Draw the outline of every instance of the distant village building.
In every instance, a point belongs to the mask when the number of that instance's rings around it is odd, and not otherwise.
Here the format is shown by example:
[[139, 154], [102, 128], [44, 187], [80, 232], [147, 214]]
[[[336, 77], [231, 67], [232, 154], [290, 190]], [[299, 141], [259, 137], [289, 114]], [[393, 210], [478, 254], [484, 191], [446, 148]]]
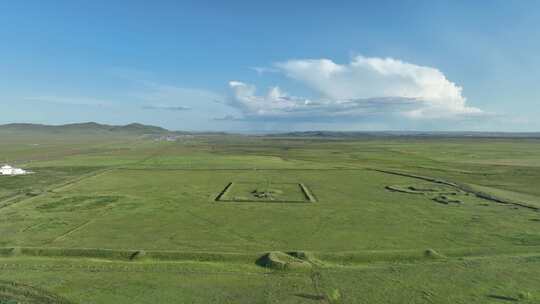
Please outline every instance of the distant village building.
[[3, 165], [5, 166], [0, 167], [0, 175], [21, 175], [28, 174], [29, 172], [23, 169], [13, 167], [8, 165]]

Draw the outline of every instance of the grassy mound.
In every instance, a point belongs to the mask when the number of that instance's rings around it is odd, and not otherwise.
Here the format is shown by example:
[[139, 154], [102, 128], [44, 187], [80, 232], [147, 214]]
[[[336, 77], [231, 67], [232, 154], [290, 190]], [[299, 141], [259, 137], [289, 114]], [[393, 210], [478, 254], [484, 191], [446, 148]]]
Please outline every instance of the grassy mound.
[[433, 249], [426, 249], [424, 252], [424, 257], [428, 258], [429, 259], [445, 259], [448, 258], [444, 255], [438, 252]]
[[430, 195], [435, 195], [439, 194], [441, 195], [445, 194], [450, 195], [455, 195], [461, 192], [459, 189], [453, 188], [447, 185], [442, 185], [434, 183], [430, 184], [422, 183], [424, 184], [406, 185], [390, 185], [385, 188], [392, 191], [411, 194]]
[[279, 189], [262, 188], [258, 188], [250, 192], [252, 193], [253, 198], [258, 199], [267, 199], [274, 200], [274, 198], [283, 195], [283, 191]]
[[274, 251], [266, 254], [259, 258], [256, 263], [261, 266], [273, 269], [280, 270], [296, 270], [309, 269], [312, 267], [311, 263], [307, 261], [290, 254], [284, 252]]
[[445, 184], [437, 184], [433, 183], [429, 184], [425, 183], [420, 184], [410, 185], [396, 185], [386, 186], [386, 189], [395, 192], [399, 192], [403, 193], [412, 194], [423, 195], [429, 197], [434, 201], [438, 203], [446, 205], [453, 204], [461, 204], [464, 202], [457, 197], [462, 197], [468, 193], [449, 185]]
[[299, 184], [299, 185], [303, 193], [308, 201], [312, 202], [312, 203], [317, 201], [315, 197], [311, 191], [307, 186], [302, 183]]
[[13, 248], [12, 255], [30, 256], [39, 257], [64, 257], [62, 258], [73, 257], [98, 258], [114, 260], [127, 260], [127, 261], [136, 259], [142, 256], [141, 251], [135, 250], [115, 250], [92, 248], [55, 248], [23, 247], [21, 248]]
[[440, 195], [436, 197], [433, 200], [439, 203], [448, 205], [449, 204], [461, 204], [464, 202], [460, 200], [455, 198], [452, 198], [446, 195]]
[[287, 254], [296, 258], [314, 265], [321, 265], [324, 263], [316, 257], [313, 253], [304, 251], [293, 251], [291, 252], [287, 252]]
[[71, 302], [55, 294], [45, 290], [30, 286], [10, 281], [0, 281], [0, 303], [4, 304], [16, 304], [20, 303], [29, 304], [70, 304]]

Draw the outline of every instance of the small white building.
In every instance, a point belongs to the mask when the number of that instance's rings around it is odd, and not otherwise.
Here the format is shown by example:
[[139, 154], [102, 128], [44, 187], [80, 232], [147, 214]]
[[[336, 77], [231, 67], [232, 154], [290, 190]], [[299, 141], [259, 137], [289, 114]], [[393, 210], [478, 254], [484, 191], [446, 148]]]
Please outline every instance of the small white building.
[[23, 169], [13, 167], [8, 165], [3, 165], [5, 166], [0, 167], [0, 175], [21, 175], [28, 174], [29, 172]]

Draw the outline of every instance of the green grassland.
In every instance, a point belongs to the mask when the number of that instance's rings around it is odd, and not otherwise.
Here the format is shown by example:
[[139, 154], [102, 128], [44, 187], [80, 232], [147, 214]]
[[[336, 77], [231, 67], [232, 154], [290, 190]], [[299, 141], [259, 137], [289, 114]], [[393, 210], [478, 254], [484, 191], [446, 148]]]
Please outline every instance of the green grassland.
[[373, 137], [359, 139], [266, 137], [222, 135], [202, 135], [174, 142], [157, 141], [152, 137], [129, 134], [15, 134], [1, 132], [0, 158], [35, 172], [29, 175], [12, 177], [0, 176], [0, 303], [503, 303], [507, 302], [540, 303], [540, 186], [540, 139]]

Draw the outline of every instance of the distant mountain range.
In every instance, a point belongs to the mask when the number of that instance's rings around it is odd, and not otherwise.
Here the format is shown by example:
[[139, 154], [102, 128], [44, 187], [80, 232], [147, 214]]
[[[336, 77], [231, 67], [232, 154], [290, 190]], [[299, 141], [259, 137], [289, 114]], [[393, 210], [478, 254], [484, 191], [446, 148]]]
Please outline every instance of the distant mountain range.
[[79, 123], [60, 125], [48, 125], [24, 123], [17, 123], [0, 125], [0, 131], [6, 131], [12, 133], [19, 133], [23, 132], [57, 134], [67, 133], [71, 134], [78, 133], [89, 133], [93, 134], [97, 133], [110, 134], [124, 134], [141, 135], [150, 134], [155, 135], [173, 133], [167, 129], [155, 126], [145, 125], [137, 123], [133, 123], [121, 126], [101, 124], [93, 122], [88, 122], [86, 123]]
[[[172, 131], [161, 127], [137, 123], [133, 123], [125, 125], [113, 125], [101, 124], [94, 122], [86, 122], [84, 123], [78, 123], [59, 125], [51, 125], [24, 123], [16, 123], [0, 125], [0, 132], [19, 133], [54, 134], [60, 135], [65, 134], [108, 134], [112, 135], [116, 134], [121, 135], [184, 135], [188, 134], [201, 135], [226, 135], [229, 133], [223, 132], [196, 132]], [[448, 132], [426, 131], [305, 131], [303, 132], [271, 133], [260, 135], [266, 137], [289, 137], [312, 138], [358, 138], [381, 137], [417, 137], [421, 138], [436, 137], [444, 137], [448, 138], [452, 137], [493, 138], [540, 138], [540, 132]]]
[[540, 138], [540, 132], [486, 132], [464, 131], [305, 131], [303, 132], [293, 132], [270, 134], [266, 136], [273, 137], [292, 137], [315, 138], [356, 138], [379, 137], [410, 137], [427, 138], [431, 137], [460, 138], [468, 137], [475, 138]]

